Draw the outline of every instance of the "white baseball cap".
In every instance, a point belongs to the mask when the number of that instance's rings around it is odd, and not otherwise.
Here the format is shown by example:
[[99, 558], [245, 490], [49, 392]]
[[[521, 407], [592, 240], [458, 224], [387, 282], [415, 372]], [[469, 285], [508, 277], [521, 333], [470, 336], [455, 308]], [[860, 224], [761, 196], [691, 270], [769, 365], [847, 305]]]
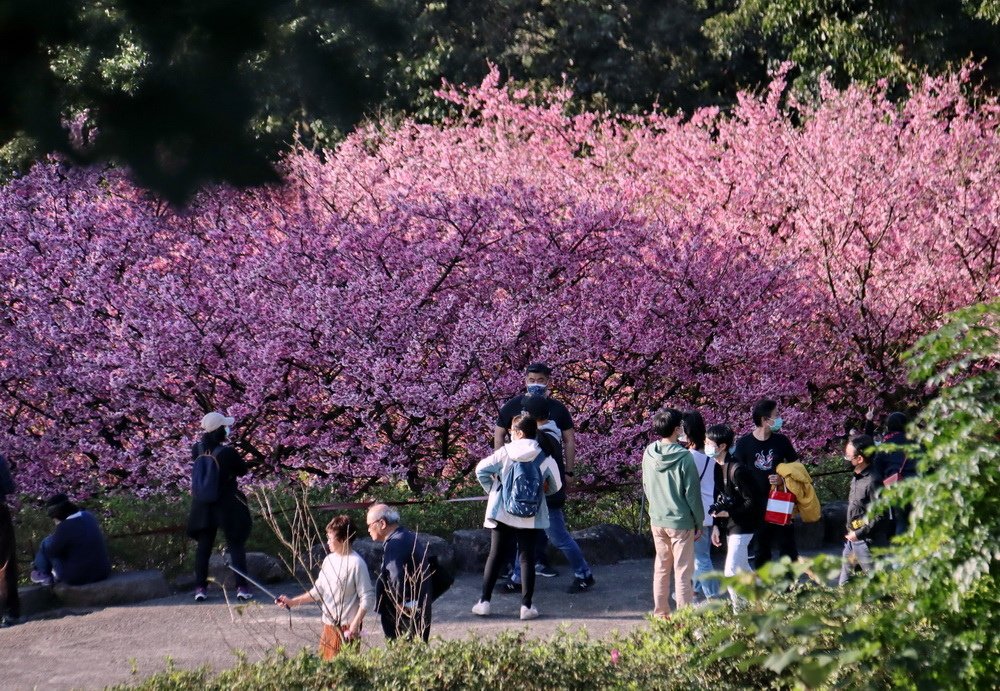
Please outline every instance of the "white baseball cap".
[[227, 417], [220, 413], [214, 411], [205, 415], [201, 422], [202, 429], [207, 433], [214, 431], [220, 427], [225, 427], [232, 426], [236, 419], [232, 417]]

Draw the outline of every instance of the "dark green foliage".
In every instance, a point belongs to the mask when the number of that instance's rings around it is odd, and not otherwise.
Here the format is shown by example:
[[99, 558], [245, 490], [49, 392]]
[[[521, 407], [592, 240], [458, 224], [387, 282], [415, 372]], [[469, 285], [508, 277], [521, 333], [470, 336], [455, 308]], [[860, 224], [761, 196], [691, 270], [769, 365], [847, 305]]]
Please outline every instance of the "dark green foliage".
[[704, 29], [714, 42], [716, 55], [725, 56], [735, 51], [756, 53], [758, 60], [772, 64], [789, 59], [797, 64], [798, 86], [814, 87], [822, 73], [839, 87], [854, 81], [872, 83], [885, 78], [901, 95], [903, 85], [920, 80], [926, 72], [936, 73], [970, 59], [987, 60], [981, 76], [994, 90], [1000, 83], [1000, 13], [995, 0], [886, 0], [877, 2], [853, 0], [745, 0], [707, 20]]
[[[381, 72], [371, 56], [387, 55], [401, 35], [393, 17], [372, 0], [298, 2], [294, 0], [189, 0], [161, 3], [138, 0], [45, 0], [8, 0], [0, 15], [0, 141], [11, 142], [4, 151], [9, 164], [28, 165], [32, 153], [60, 151], [82, 161], [111, 160], [127, 164], [140, 181], [174, 201], [182, 201], [207, 181], [224, 180], [240, 185], [258, 184], [278, 179], [270, 163], [279, 150], [286, 149], [292, 133], [285, 121], [300, 112], [320, 113], [327, 127], [351, 127], [374, 97], [382, 95]], [[87, 127], [95, 126], [101, 135], [89, 144], [67, 131], [64, 122], [88, 112]], [[266, 138], [268, 116], [275, 113], [283, 132]]]

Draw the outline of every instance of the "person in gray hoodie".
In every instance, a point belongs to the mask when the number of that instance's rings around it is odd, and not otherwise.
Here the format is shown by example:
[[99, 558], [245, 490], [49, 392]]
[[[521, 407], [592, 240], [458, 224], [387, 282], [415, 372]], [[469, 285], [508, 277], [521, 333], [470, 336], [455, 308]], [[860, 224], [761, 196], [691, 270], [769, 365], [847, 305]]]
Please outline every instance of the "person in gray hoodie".
[[704, 519], [704, 511], [698, 474], [692, 453], [676, 441], [682, 430], [682, 413], [676, 409], [663, 408], [652, 417], [652, 431], [659, 439], [646, 447], [642, 460], [642, 480], [646, 497], [656, 555], [653, 576], [654, 616], [666, 618], [670, 615], [669, 598], [672, 575], [675, 582], [675, 601], [678, 608], [690, 605], [693, 601], [694, 543], [700, 536]]

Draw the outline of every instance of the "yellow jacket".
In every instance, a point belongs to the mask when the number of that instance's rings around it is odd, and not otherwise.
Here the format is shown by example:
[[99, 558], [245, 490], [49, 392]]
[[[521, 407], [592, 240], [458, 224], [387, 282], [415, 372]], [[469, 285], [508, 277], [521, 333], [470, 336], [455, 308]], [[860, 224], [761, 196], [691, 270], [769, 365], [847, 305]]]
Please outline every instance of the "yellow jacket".
[[820, 503], [813, 487], [811, 477], [802, 463], [794, 462], [779, 464], [776, 469], [777, 474], [783, 478], [786, 488], [796, 497], [796, 508], [805, 523], [811, 523], [819, 521], [822, 516]]

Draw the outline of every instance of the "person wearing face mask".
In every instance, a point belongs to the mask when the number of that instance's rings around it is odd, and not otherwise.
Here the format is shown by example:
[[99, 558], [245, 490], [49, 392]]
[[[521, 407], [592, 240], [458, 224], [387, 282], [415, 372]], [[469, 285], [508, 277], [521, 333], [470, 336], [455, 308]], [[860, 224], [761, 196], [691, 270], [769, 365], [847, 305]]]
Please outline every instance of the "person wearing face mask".
[[[743, 464], [749, 471], [760, 493], [767, 497], [772, 486], [778, 485], [781, 479], [777, 472], [778, 464], [796, 462], [799, 457], [789, 439], [779, 432], [783, 424], [775, 400], [763, 399], [755, 404], [752, 410], [754, 430], [739, 438], [731, 453], [735, 460]], [[760, 510], [762, 522], [755, 538], [754, 565], [758, 569], [771, 560], [774, 545], [777, 544], [780, 554], [796, 560], [798, 556], [793, 524], [779, 526], [762, 521], [767, 506], [765, 501]]]
[[[570, 413], [564, 404], [550, 395], [552, 370], [545, 362], [534, 362], [527, 367], [525, 373], [525, 391], [510, 398], [499, 411], [494, 430], [494, 450], [500, 450], [508, 440], [512, 420], [524, 410], [526, 398], [531, 395], [544, 397], [548, 402], [548, 418], [555, 425], [554, 435], [556, 440], [562, 447], [564, 467], [564, 492], [568, 492], [574, 474], [575, 460], [575, 439], [574, 424]], [[546, 563], [545, 550], [541, 550], [535, 565], [535, 574], [547, 578], [557, 577], [560, 573]]]
[[[716, 547], [726, 546], [724, 575], [731, 577], [737, 573], [750, 571], [748, 551], [751, 540], [762, 522], [762, 506], [766, 505], [766, 499], [751, 476], [750, 471], [730, 454], [730, 450], [733, 445], [734, 433], [728, 425], [718, 424], [708, 428], [706, 435], [705, 454], [714, 460], [719, 472], [716, 479], [714, 502], [708, 509], [714, 518], [711, 540]], [[735, 590], [730, 586], [729, 594], [735, 610], [743, 604]]]
[[[196, 589], [194, 595], [195, 601], [204, 601], [207, 596], [208, 566], [217, 531], [222, 529], [233, 566], [243, 572], [247, 573], [245, 544], [252, 528], [252, 521], [246, 498], [237, 486], [237, 478], [248, 473], [248, 465], [227, 442], [230, 427], [235, 420], [218, 412], [210, 412], [201, 420], [202, 438], [192, 446], [192, 460], [196, 461], [201, 455], [208, 455], [217, 462], [218, 472], [217, 498], [212, 502], [193, 497], [186, 533], [197, 542], [195, 558]], [[254, 598], [243, 576], [236, 575], [237, 596], [240, 601]]]
[[851, 482], [848, 501], [845, 542], [839, 584], [844, 585], [849, 579], [856, 565], [865, 573], [869, 573], [874, 567], [874, 563], [870, 548], [873, 541], [885, 530], [885, 519], [881, 517], [870, 518], [868, 514], [870, 506], [875, 500], [882, 485], [882, 478], [871, 461], [874, 451], [874, 441], [871, 436], [864, 434], [853, 437], [846, 446], [844, 460], [854, 471]]

